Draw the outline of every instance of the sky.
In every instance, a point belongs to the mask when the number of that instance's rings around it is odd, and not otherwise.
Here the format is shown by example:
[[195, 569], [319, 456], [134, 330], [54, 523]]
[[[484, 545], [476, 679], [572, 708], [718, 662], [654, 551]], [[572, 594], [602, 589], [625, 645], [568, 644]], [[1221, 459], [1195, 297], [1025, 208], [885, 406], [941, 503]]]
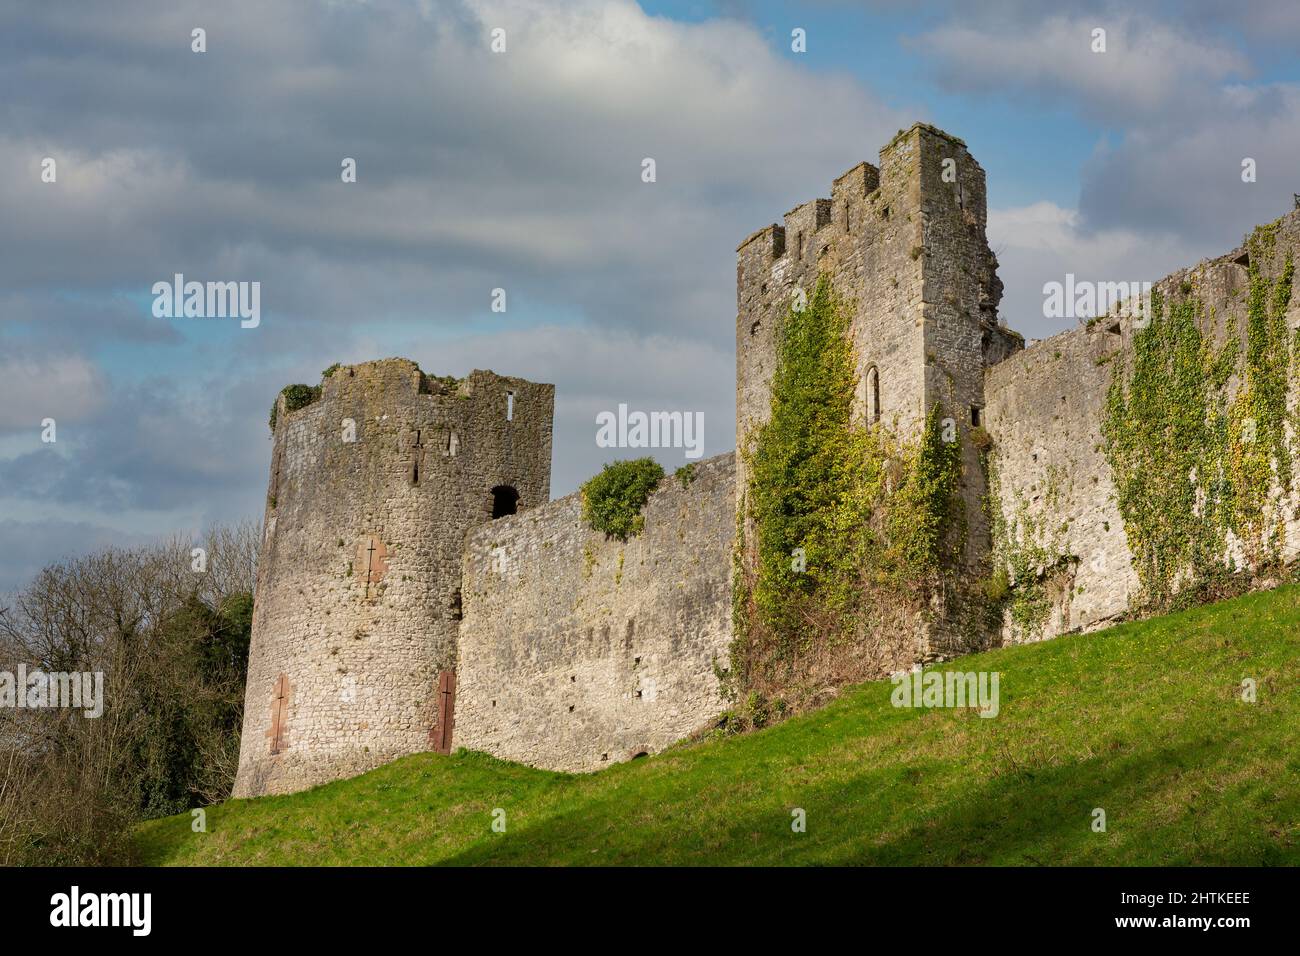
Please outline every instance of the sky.
[[[0, 0], [0, 593], [21, 585], [49, 561], [262, 516], [270, 457], [267, 410], [284, 384], [317, 382], [326, 366], [404, 355], [432, 374], [464, 375], [476, 367], [556, 384], [552, 496], [569, 493], [607, 461], [637, 453], [596, 446], [596, 414], [619, 407], [703, 413], [705, 456], [734, 448], [735, 245], [797, 204], [829, 193], [831, 181], [918, 120], [961, 136], [988, 176], [990, 243], [1001, 263], [1003, 321], [1033, 339], [1059, 332], [1070, 320], [1043, 318], [1043, 283], [1065, 278], [1145, 282], [1235, 247], [1249, 229], [1288, 211], [1300, 186], [1300, 8], [1293, 0], [1180, 4], [831, 2], [796, 3], [479, 0], [192, 0], [36, 3]], [[155, 317], [151, 287], [179, 273], [196, 280], [260, 282], [261, 323], [244, 329], [237, 319]], [[657, 454], [669, 469], [685, 462], [681, 448]], [[356, 182], [342, 182], [343, 158], [356, 160]], [[642, 182], [644, 158], [655, 159], [655, 182]], [[1092, 52], [1094, 30], [1106, 30], [1106, 51]], [[491, 310], [496, 288], [506, 290], [506, 311]], [[205, 30], [206, 51], [192, 50], [194, 29]], [[1244, 159], [1254, 159], [1255, 181], [1242, 180]], [[804, 30], [806, 50], [793, 50], [793, 30]]]

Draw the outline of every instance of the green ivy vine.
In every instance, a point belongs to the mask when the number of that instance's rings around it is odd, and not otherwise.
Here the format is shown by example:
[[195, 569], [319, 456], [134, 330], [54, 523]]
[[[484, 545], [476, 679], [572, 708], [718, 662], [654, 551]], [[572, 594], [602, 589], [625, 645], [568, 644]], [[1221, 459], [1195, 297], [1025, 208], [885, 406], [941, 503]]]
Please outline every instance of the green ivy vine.
[[1272, 491], [1289, 492], [1294, 482], [1287, 393], [1298, 350], [1288, 339], [1285, 315], [1295, 268], [1289, 253], [1275, 278], [1265, 273], [1274, 258], [1276, 223], [1258, 228], [1248, 239], [1248, 283], [1244, 351], [1234, 318], [1226, 322], [1226, 342], [1219, 348], [1201, 332], [1202, 319], [1213, 328], [1214, 314], [1205, 310], [1191, 283], [1183, 283], [1172, 296], [1153, 291], [1151, 322], [1134, 333], [1132, 356], [1117, 360], [1102, 419], [1103, 448], [1115, 478], [1117, 499], [1142, 591], [1137, 603], [1155, 607], [1169, 604], [1175, 591], [1232, 570], [1227, 562], [1229, 533], [1239, 542], [1249, 560], [1258, 566], [1276, 558], [1280, 529]]
[[870, 637], [879, 600], [911, 601], [938, 576], [945, 557], [963, 544], [953, 532], [959, 504], [955, 492], [960, 466], [960, 442], [944, 439], [941, 408], [931, 408], [919, 439], [904, 443], [881, 423], [868, 427], [853, 417], [857, 378], [849, 328], [850, 312], [823, 275], [802, 311], [789, 310], [778, 333], [770, 418], [741, 443], [747, 481], [742, 489], [733, 586], [734, 643], [732, 650], [733, 677], [738, 690], [783, 687], [800, 678], [789, 665], [818, 648]]

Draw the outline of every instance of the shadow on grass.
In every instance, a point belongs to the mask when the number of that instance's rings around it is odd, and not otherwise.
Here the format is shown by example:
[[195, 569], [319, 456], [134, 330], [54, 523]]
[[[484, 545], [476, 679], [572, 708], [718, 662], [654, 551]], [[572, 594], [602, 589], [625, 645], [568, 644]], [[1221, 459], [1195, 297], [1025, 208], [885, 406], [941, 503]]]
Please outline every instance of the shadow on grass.
[[[1278, 847], [1260, 830], [1217, 826], [1210, 838], [1201, 840], [1191, 807], [1171, 807], [1170, 782], [1188, 767], [1207, 767], [1228, 759], [1226, 740], [1060, 764], [1028, 772], [995, 777], [974, 788], [951, 778], [939, 782], [937, 792], [899, 766], [858, 774], [846, 782], [809, 788], [798, 803], [807, 811], [807, 834], [792, 833], [790, 807], [775, 804], [733, 818], [722, 808], [681, 803], [700, 815], [683, 827], [672, 819], [650, 824], [628, 820], [626, 810], [612, 794], [496, 839], [479, 841], [447, 860], [446, 865], [566, 864], [625, 865], [1056, 865], [1202, 865], [1300, 862], [1295, 847]], [[1108, 833], [1092, 832], [1092, 812], [1097, 806], [1107, 810]], [[947, 799], [944, 785], [961, 795]]]

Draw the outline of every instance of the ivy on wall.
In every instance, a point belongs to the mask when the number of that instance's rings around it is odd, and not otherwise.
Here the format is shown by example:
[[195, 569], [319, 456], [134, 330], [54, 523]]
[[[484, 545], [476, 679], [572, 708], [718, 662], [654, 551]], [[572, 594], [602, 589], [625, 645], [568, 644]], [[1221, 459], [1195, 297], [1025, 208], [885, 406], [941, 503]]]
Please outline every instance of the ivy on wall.
[[1037, 635], [1048, 620], [1052, 605], [1051, 580], [1056, 571], [1067, 570], [1079, 559], [1068, 551], [1065, 542], [1068, 525], [1062, 522], [1054, 522], [1066, 477], [1060, 468], [1048, 465], [1043, 485], [1039, 492], [1043, 505], [1037, 512], [1031, 510], [1023, 494], [1015, 491], [1008, 508], [1003, 508], [999, 476], [995, 464], [987, 461], [988, 493], [986, 501], [990, 515], [994, 571], [985, 585], [985, 596], [994, 607], [1005, 612], [1017, 637], [1026, 638]]
[[1275, 502], [1292, 489], [1294, 424], [1288, 417], [1287, 394], [1297, 351], [1288, 340], [1285, 316], [1295, 267], [1289, 252], [1278, 274], [1271, 278], [1265, 272], [1274, 259], [1277, 223], [1257, 229], [1248, 240], [1248, 281], [1244, 351], [1235, 320], [1226, 322], [1227, 340], [1218, 348], [1201, 332], [1201, 323], [1215, 324], [1188, 282], [1171, 295], [1153, 292], [1151, 322], [1134, 333], [1132, 355], [1117, 361], [1103, 416], [1104, 452], [1113, 471], [1120, 510], [1142, 591], [1136, 603], [1153, 608], [1169, 604], [1176, 590], [1229, 572], [1229, 534], [1255, 567], [1277, 559], [1281, 516]]
[[955, 493], [960, 464], [959, 441], [944, 441], [940, 408], [931, 409], [919, 439], [904, 443], [881, 422], [869, 428], [853, 414], [857, 375], [849, 334], [849, 311], [823, 276], [803, 309], [787, 313], [778, 335], [769, 419], [741, 443], [747, 479], [742, 489], [733, 586], [734, 642], [731, 653], [733, 690], [767, 693], [786, 691], [806, 677], [808, 660], [838, 646], [865, 646], [879, 641], [881, 616], [903, 607], [910, 615], [925, 607], [924, 588], [935, 580], [944, 558], [963, 546], [951, 532], [959, 505]]

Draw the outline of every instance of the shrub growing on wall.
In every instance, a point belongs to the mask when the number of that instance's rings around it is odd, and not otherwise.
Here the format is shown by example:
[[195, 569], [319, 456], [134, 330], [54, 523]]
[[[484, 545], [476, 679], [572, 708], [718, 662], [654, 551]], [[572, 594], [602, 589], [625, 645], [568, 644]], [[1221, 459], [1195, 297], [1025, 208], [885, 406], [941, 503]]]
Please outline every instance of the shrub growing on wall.
[[601, 472], [587, 481], [581, 488], [584, 520], [594, 529], [621, 540], [640, 533], [644, 526], [643, 508], [648, 498], [665, 474], [661, 465], [651, 457], [620, 461], [605, 465]]
[[[284, 387], [280, 393], [285, 399], [285, 408], [287, 412], [293, 412], [309, 405], [316, 401], [321, 395], [321, 386], [310, 386], [303, 384], [292, 384]], [[271, 407], [269, 418], [269, 426], [273, 431], [277, 421], [279, 401], [277, 396]], [[330, 369], [326, 373], [332, 373]]]

